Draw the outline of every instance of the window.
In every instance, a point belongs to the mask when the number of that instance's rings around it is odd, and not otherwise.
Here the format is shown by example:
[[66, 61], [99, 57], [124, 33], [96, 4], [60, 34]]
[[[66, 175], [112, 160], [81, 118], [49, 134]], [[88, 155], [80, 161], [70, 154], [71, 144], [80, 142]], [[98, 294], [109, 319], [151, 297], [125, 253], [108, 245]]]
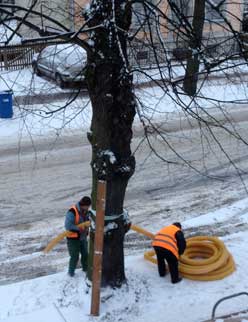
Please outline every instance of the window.
[[242, 27], [242, 31], [244, 32], [248, 32], [248, 4], [246, 0], [244, 4], [243, 14]]
[[[188, 17], [190, 14], [191, 2], [193, 1], [189, 0], [173, 0], [172, 2], [174, 3], [177, 8], [175, 9], [178, 9], [180, 17], [181, 16], [183, 16]], [[173, 11], [173, 15], [176, 16], [177, 16], [176, 12]]]
[[[217, 7], [215, 10], [209, 3], [206, 3], [206, 8], [205, 17], [209, 22], [219, 20], [223, 20], [223, 11], [225, 8], [225, 0], [223, 3], [223, 0], [211, 0], [211, 3]], [[219, 7], [216, 6], [220, 5], [219, 6]]]
[[172, 24], [172, 28], [176, 29], [180, 29], [184, 24], [187, 19], [187, 22], [192, 14], [192, 0], [173, 0], [172, 3], [170, 10], [171, 8], [171, 15], [173, 23]]
[[[149, 16], [149, 19], [149, 21], [151, 25], [153, 24], [154, 16], [155, 15], [149, 14], [151, 12], [149, 10], [145, 11], [144, 6], [142, 3], [134, 3], [133, 8], [133, 13], [132, 20], [133, 26], [138, 27], [144, 24], [144, 28], [148, 28], [148, 24], [147, 23], [148, 17], [146, 17], [146, 12]], [[157, 0], [150, 0], [149, 2], [153, 4], [157, 4]]]
[[185, 45], [185, 41], [187, 41], [184, 36], [180, 31], [184, 27], [186, 23], [191, 21], [192, 13], [192, 9], [193, 1], [191, 0], [173, 0], [172, 2], [171, 0], [171, 5], [170, 9], [172, 22], [170, 26], [172, 32], [171, 33], [172, 38], [175, 43], [176, 47], [184, 47]]
[[244, 4], [243, 11], [244, 14], [248, 14], [248, 0], [244, 0], [243, 3]]

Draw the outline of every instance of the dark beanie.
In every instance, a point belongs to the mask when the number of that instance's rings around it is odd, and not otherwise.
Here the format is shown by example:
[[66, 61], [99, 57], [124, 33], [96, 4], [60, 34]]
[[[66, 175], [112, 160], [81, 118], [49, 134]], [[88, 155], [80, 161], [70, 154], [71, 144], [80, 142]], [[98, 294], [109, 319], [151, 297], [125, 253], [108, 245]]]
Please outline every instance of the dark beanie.
[[176, 226], [181, 229], [182, 228], [181, 223], [177, 222], [173, 223], [174, 226]]
[[91, 204], [91, 198], [87, 196], [85, 196], [80, 200], [79, 204], [82, 206], [90, 206]]

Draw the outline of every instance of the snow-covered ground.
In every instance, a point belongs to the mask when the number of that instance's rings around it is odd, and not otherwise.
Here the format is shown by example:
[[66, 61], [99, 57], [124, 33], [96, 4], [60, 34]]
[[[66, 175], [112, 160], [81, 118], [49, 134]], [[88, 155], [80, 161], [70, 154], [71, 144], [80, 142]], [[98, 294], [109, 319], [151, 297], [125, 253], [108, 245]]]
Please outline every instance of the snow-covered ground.
[[[33, 73], [33, 69], [31, 67], [25, 69], [13, 71], [1, 71], [0, 76], [0, 91], [12, 90], [15, 96], [19, 96], [46, 95], [56, 93], [64, 93], [73, 91], [70, 88], [62, 89], [52, 80], [46, 77], [39, 77]], [[232, 100], [235, 89], [239, 83], [245, 83], [247, 81], [248, 67], [245, 62], [234, 61], [224, 63], [216, 69], [216, 71], [211, 73], [211, 77], [204, 81], [204, 88], [208, 88], [206, 82], [212, 86], [221, 85], [226, 87], [228, 91], [232, 93], [232, 97], [228, 96], [228, 100]], [[184, 75], [186, 67], [174, 62], [170, 75], [167, 67], [163, 67], [159, 70], [155, 68], [148, 70], [134, 70], [134, 84], [137, 85], [149, 82], [152, 80], [159, 80], [162, 78], [166, 80], [170, 77], [173, 80], [180, 78]], [[244, 89], [239, 92], [239, 99], [242, 99], [246, 87], [244, 84]], [[210, 96], [216, 97], [221, 93], [215, 91], [211, 91]], [[170, 92], [166, 94], [170, 97]], [[219, 97], [218, 98], [223, 99], [223, 97]], [[228, 86], [224, 86], [228, 83]]]
[[[14, 117], [11, 119], [0, 119], [0, 136], [2, 140], [1, 144], [9, 144], [12, 142], [16, 142], [29, 139], [34, 141], [42, 137], [44, 138], [49, 136], [55, 138], [64, 133], [68, 134], [77, 131], [82, 131], [83, 128], [85, 133], [88, 130], [91, 118], [91, 113], [89, 100], [88, 98], [75, 100], [68, 108], [62, 108], [66, 105], [67, 101], [55, 102], [47, 104], [34, 105], [28, 108], [24, 106], [14, 107]], [[58, 110], [61, 109], [61, 110], [53, 114], [49, 112]]]
[[[76, 99], [68, 107], [67, 104], [70, 98], [62, 100], [58, 102], [38, 104], [28, 106], [22, 105], [14, 106], [14, 117], [11, 119], [0, 119], [0, 137], [3, 139], [1, 144], [8, 139], [8, 143], [14, 140], [22, 140], [26, 138], [32, 139], [50, 136], [56, 137], [64, 133], [68, 134], [77, 131], [81, 131], [85, 132], [89, 129], [91, 118], [91, 104], [87, 96]], [[139, 116], [144, 116], [154, 122], [158, 121], [163, 122], [178, 120], [185, 117], [185, 113], [180, 106], [181, 103], [173, 93], [166, 93], [158, 87], [153, 87], [135, 91], [141, 105], [135, 119], [135, 127], [140, 126]], [[202, 95], [206, 94], [209, 100], [199, 99], [198, 102], [204, 109], [195, 108], [198, 114], [207, 117], [205, 110], [212, 115], [219, 114], [220, 118], [225, 118], [232, 111], [238, 113], [240, 109], [245, 109], [247, 105], [239, 104], [233, 104], [232, 101], [238, 100], [248, 100], [246, 87], [243, 83], [237, 84], [223, 84], [222, 81], [215, 81], [202, 89]], [[229, 102], [220, 106], [214, 100], [218, 98], [222, 102], [228, 101]], [[186, 104], [187, 98], [181, 97], [182, 101]], [[193, 118], [189, 118], [192, 126], [194, 121]], [[42, 82], [37, 83], [42, 85]]]
[[[66, 246], [64, 242], [48, 255], [44, 257], [42, 250], [50, 239], [63, 229], [64, 214], [68, 206], [83, 194], [89, 193], [91, 184], [90, 163], [91, 152], [86, 137], [91, 115], [88, 98], [79, 98], [67, 110], [62, 109], [53, 116], [45, 113], [62, 108], [66, 101], [30, 106], [14, 106], [14, 119], [0, 120], [0, 213], [1, 217], [0, 226], [4, 232], [0, 237], [0, 284], [29, 279], [18, 283], [0, 286], [0, 320], [11, 322], [30, 321], [64, 321], [61, 313], [67, 321], [93, 321], [89, 316], [90, 296], [86, 291], [83, 274], [78, 271], [74, 280], [66, 276], [67, 258]], [[236, 272], [222, 281], [210, 282], [196, 282], [184, 280], [178, 285], [170, 284], [168, 276], [164, 279], [159, 278], [155, 266], [143, 260], [143, 253], [149, 243], [132, 232], [128, 233], [126, 247], [126, 263], [128, 284], [115, 291], [108, 289], [103, 291], [100, 321], [113, 322], [150, 321], [165, 320], [171, 322], [198, 322], [210, 317], [212, 306], [220, 297], [245, 290], [248, 286], [247, 264], [248, 260], [247, 246], [248, 238], [248, 199], [236, 170], [221, 156], [212, 141], [209, 150], [201, 150], [202, 139], [196, 129], [189, 131], [182, 130], [182, 115], [174, 96], [166, 95], [157, 87], [135, 91], [145, 106], [143, 112], [155, 121], [165, 121], [168, 136], [173, 147], [184, 157], [209, 175], [219, 175], [222, 180], [216, 181], [209, 177], [200, 176], [183, 164], [168, 165], [152, 155], [148, 145], [144, 143], [136, 153], [137, 165], [136, 172], [128, 187], [125, 205], [129, 211], [133, 222], [155, 232], [163, 225], [176, 220], [182, 221], [186, 235], [208, 234], [221, 236], [234, 257], [237, 267]], [[223, 84], [223, 80], [215, 80], [203, 89], [211, 97], [230, 101], [238, 98], [246, 101], [246, 85], [242, 83]], [[216, 130], [216, 135], [228, 153], [244, 171], [243, 180], [247, 185], [247, 146], [239, 144], [232, 137]], [[30, 71], [1, 74], [0, 89], [5, 85], [13, 87], [16, 95], [24, 94], [32, 76]], [[233, 116], [239, 114], [240, 133], [246, 139], [248, 132], [246, 106], [240, 107], [227, 104], [225, 110]], [[42, 93], [59, 89], [55, 85], [34, 76], [38, 80], [29, 93]], [[219, 308], [219, 314], [242, 310], [246, 302], [241, 298]], [[154, 146], [167, 160], [177, 160], [171, 149], [165, 148], [159, 140], [152, 137]], [[138, 128], [138, 118], [134, 121], [137, 128], [133, 142], [134, 149], [141, 143], [142, 135]], [[201, 102], [215, 113], [215, 102]], [[24, 140], [21, 146], [15, 145]]]
[[[41, 137], [52, 136], [57, 137], [63, 133], [67, 134], [71, 132], [80, 131], [86, 132], [89, 128], [91, 116], [91, 104], [87, 96], [78, 98], [73, 100], [74, 95], [70, 89], [62, 90], [52, 81], [37, 76], [32, 73], [32, 69], [28, 68], [23, 70], [15, 71], [2, 71], [0, 77], [0, 91], [8, 89], [12, 89], [14, 93], [14, 118], [10, 120], [0, 119], [0, 131], [1, 143], [8, 142], [15, 140], [21, 141], [27, 138], [34, 140]], [[231, 81], [226, 82], [225, 78], [207, 80], [199, 93], [199, 97], [197, 100], [198, 107], [190, 106], [190, 108], [198, 114], [207, 117], [204, 111], [206, 108], [211, 115], [217, 112], [224, 117], [232, 110], [244, 109], [243, 101], [248, 101], [247, 89], [244, 72], [247, 72], [247, 66], [235, 67], [235, 73], [243, 72], [243, 77], [235, 78]], [[160, 87], [147, 87], [149, 88], [136, 89], [136, 95], [140, 103], [139, 112], [136, 116], [135, 125], [139, 124], [139, 116], [144, 116], [155, 122], [158, 120], [164, 122], [185, 117], [185, 113], [181, 107], [185, 108], [190, 101], [186, 96], [182, 95], [176, 96], [172, 91], [164, 92]], [[16, 103], [15, 97], [28, 95], [30, 98], [34, 95], [41, 95], [41, 103], [33, 105], [20, 105]], [[68, 93], [68, 97], [59, 101], [50, 103], [42, 103], [42, 97], [53, 93]], [[149, 81], [149, 78], [137, 72], [135, 76], [135, 83]], [[161, 78], [159, 71], [155, 69], [147, 72], [152, 78], [157, 79]], [[174, 78], [182, 74], [182, 67], [176, 67]], [[224, 72], [218, 72], [217, 75], [222, 76]], [[71, 99], [73, 101], [68, 107], [67, 104]], [[233, 102], [238, 100], [240, 104], [234, 104]], [[166, 74], [166, 70], [161, 72]], [[203, 98], [205, 95], [208, 99]]]
[[[230, 252], [233, 254], [237, 269], [232, 275], [222, 280], [210, 282], [189, 281], [185, 279], [180, 283], [176, 285], [171, 284], [168, 276], [160, 278], [157, 272], [156, 266], [143, 260], [143, 250], [137, 255], [126, 255], [126, 272], [128, 283], [118, 290], [102, 289], [101, 313], [97, 321], [116, 322], [114, 321], [130, 322], [134, 321], [141, 322], [145, 321], [154, 322], [158, 320], [164, 320], [172, 322], [199, 322], [210, 318], [212, 307], [219, 298], [247, 290], [248, 286], [247, 264], [248, 260], [247, 244], [248, 240], [247, 232], [241, 232], [226, 236], [223, 239]], [[93, 320], [89, 315], [90, 309], [90, 293], [85, 283], [85, 275], [78, 269], [75, 278], [68, 277], [65, 271], [49, 276], [0, 287], [0, 295], [1, 303], [0, 320], [8, 322], [34, 322], [45, 321], [58, 322], [63, 321], [71, 322], [76, 320], [84, 322]], [[198, 225], [208, 225], [214, 218], [218, 218], [218, 223], [223, 222], [231, 216], [236, 217], [245, 209], [244, 217], [246, 222], [248, 217], [247, 199], [231, 206], [217, 211], [213, 214], [201, 216], [183, 223], [186, 228], [193, 225], [196, 230]], [[244, 310], [247, 303], [246, 298], [241, 298], [221, 304], [217, 312], [218, 316]]]
[[40, 94], [42, 93], [47, 94], [54, 92], [56, 93], [65, 91], [67, 90], [62, 90], [54, 83], [56, 82], [49, 81], [45, 78], [39, 77], [34, 74], [31, 68], [19, 70], [13, 71], [2, 71], [0, 75], [0, 91], [12, 90], [15, 96], [29, 95]]

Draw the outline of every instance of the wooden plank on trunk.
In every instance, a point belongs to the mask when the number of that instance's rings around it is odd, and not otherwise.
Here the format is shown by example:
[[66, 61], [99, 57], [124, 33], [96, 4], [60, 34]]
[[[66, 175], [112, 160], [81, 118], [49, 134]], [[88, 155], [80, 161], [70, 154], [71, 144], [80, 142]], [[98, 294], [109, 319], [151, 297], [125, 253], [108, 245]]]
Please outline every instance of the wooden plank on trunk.
[[96, 226], [94, 244], [93, 266], [92, 285], [91, 311], [91, 315], [95, 316], [99, 316], [100, 304], [100, 291], [101, 287], [102, 265], [103, 248], [104, 236], [104, 219], [105, 213], [106, 191], [106, 181], [98, 181], [97, 192], [96, 215]]

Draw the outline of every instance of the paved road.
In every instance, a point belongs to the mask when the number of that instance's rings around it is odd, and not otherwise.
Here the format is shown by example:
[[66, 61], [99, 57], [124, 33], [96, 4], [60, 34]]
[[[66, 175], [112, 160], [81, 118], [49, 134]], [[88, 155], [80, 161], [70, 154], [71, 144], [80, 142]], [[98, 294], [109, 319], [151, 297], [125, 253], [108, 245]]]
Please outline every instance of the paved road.
[[[41, 255], [41, 251], [50, 239], [63, 229], [64, 214], [69, 205], [78, 200], [82, 195], [90, 193], [91, 181], [91, 173], [90, 166], [91, 150], [86, 138], [82, 138], [82, 134], [75, 134], [71, 136], [58, 138], [54, 147], [54, 139], [40, 140], [35, 140], [36, 154], [31, 143], [23, 143], [20, 152], [18, 145], [7, 146], [0, 143], [0, 225], [2, 233], [0, 237], [0, 283], [4, 283], [47, 274], [64, 269], [67, 261], [65, 254], [65, 243], [61, 243], [51, 254], [45, 257]], [[174, 150], [205, 175], [200, 175], [183, 163], [169, 147], [155, 137], [151, 138], [153, 145], [160, 154], [168, 160], [179, 163], [170, 165], [157, 158], [151, 151], [148, 145], [144, 143], [136, 153], [137, 165], [136, 173], [130, 181], [128, 188], [125, 202], [134, 223], [150, 228], [154, 231], [160, 227], [162, 222], [166, 224], [172, 221], [182, 221], [230, 204], [245, 197], [246, 192], [237, 172], [220, 152], [217, 144], [208, 137], [207, 129], [200, 133], [197, 129], [190, 129], [175, 120], [167, 124], [167, 138]], [[243, 171], [243, 181], [248, 183], [248, 151], [247, 146], [237, 142], [231, 135], [215, 130], [215, 134], [222, 146], [230, 156]], [[214, 227], [205, 227], [220, 235], [246, 229], [235, 224], [235, 218], [223, 225]], [[248, 125], [245, 108], [241, 117], [240, 111], [235, 110], [232, 115], [237, 122], [235, 126], [239, 127], [242, 136], [248, 139]], [[131, 233], [127, 240], [127, 252], [139, 251], [147, 246], [147, 242]], [[136, 128], [133, 143], [133, 150], [137, 147], [141, 140], [141, 130]], [[189, 230], [188, 234], [195, 233]]]

